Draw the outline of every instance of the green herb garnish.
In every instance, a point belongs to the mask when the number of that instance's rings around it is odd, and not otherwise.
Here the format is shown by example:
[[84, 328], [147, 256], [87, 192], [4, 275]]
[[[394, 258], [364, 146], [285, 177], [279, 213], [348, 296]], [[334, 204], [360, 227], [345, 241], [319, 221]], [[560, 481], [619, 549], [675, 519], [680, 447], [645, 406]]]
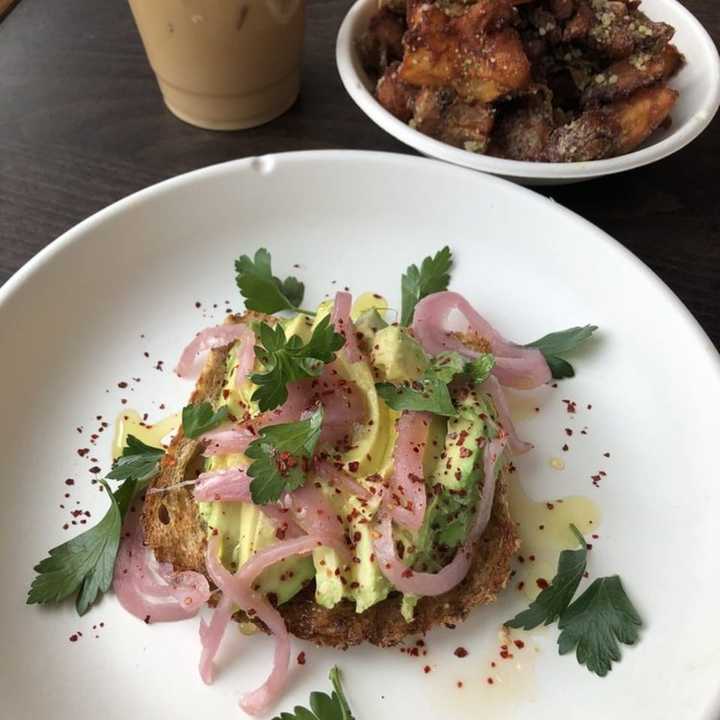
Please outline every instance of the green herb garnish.
[[37, 574], [33, 581], [26, 600], [27, 604], [43, 604], [60, 602], [77, 592], [76, 608], [79, 615], [84, 615], [100, 593], [106, 592], [112, 583], [113, 571], [120, 541], [122, 521], [136, 493], [143, 488], [159, 471], [159, 462], [165, 451], [145, 445], [134, 436], [129, 435], [122, 456], [116, 460], [108, 478], [125, 480], [113, 494], [105, 480], [101, 480], [112, 504], [98, 524], [74, 538], [50, 550], [49, 556], [41, 561], [34, 569]]
[[596, 579], [578, 599], [573, 602], [561, 616], [558, 627], [561, 631], [558, 640], [560, 654], [566, 654], [576, 648], [576, 657], [579, 663], [586, 665], [589, 671], [603, 677], [610, 671], [612, 663], [621, 661], [620, 643], [634, 645], [640, 639], [638, 630], [642, 622], [637, 612], [625, 592], [618, 575]]
[[613, 663], [621, 660], [620, 643], [631, 645], [637, 642], [642, 621], [627, 595], [618, 575], [596, 579], [576, 600], [572, 600], [586, 567], [587, 551], [584, 539], [575, 526], [571, 525], [572, 530], [583, 547], [574, 551], [566, 550], [561, 553], [557, 573], [550, 586], [544, 589], [527, 609], [505, 624], [509, 627], [530, 630], [543, 623], [547, 625], [558, 619], [558, 626], [561, 632], [558, 639], [559, 653], [563, 655], [576, 649], [577, 661], [602, 678], [609, 672]]
[[400, 385], [388, 383], [379, 383], [375, 386], [378, 394], [388, 406], [395, 410], [425, 411], [444, 416], [453, 417], [457, 415], [457, 411], [453, 404], [448, 385], [458, 375], [468, 375], [474, 383], [480, 384], [487, 378], [494, 366], [495, 360], [492, 355], [486, 353], [469, 362], [456, 352], [443, 352], [434, 357], [431, 365], [418, 380]]
[[420, 269], [414, 264], [408, 267], [401, 280], [401, 291], [402, 299], [400, 324], [406, 326], [412, 322], [415, 306], [423, 298], [430, 294], [446, 290], [450, 281], [450, 272], [453, 262], [452, 253], [447, 245], [433, 257], [429, 256], [422, 261]]
[[348, 703], [341, 683], [340, 672], [335, 665], [328, 674], [333, 686], [333, 691], [330, 695], [320, 692], [311, 693], [309, 702], [310, 710], [301, 706], [296, 706], [292, 713], [281, 713], [272, 720], [355, 720]]
[[246, 309], [272, 314], [284, 310], [295, 311], [310, 315], [315, 315], [312, 311], [305, 310], [299, 307], [304, 295], [304, 284], [292, 276], [282, 280], [272, 275], [271, 255], [265, 248], [261, 248], [255, 253], [254, 260], [245, 254], [235, 261], [236, 281], [238, 287], [245, 300]]
[[583, 327], [575, 327], [549, 334], [525, 346], [539, 349], [543, 354], [554, 379], [561, 379], [575, 376], [574, 367], [561, 356], [572, 352], [580, 345], [589, 339], [599, 327], [592, 325], [587, 325]]
[[183, 408], [182, 413], [182, 425], [184, 434], [190, 438], [196, 438], [217, 427], [228, 420], [229, 414], [229, 410], [227, 406], [221, 406], [215, 413], [210, 402], [203, 402], [196, 405], [188, 405]]
[[586, 570], [587, 552], [585, 540], [577, 528], [571, 524], [572, 530], [581, 545], [580, 550], [563, 550], [560, 554], [557, 573], [548, 587], [544, 589], [530, 605], [528, 609], [520, 613], [510, 621], [505, 623], [508, 627], [529, 630], [534, 628], [543, 623], [548, 625], [555, 621], [568, 607]]
[[344, 337], [335, 332], [330, 322], [330, 317], [326, 316], [317, 324], [309, 341], [304, 345], [300, 336], [294, 335], [288, 339], [282, 326], [278, 324], [274, 328], [264, 323], [260, 323], [257, 329], [260, 344], [255, 347], [256, 356], [263, 367], [263, 372], [255, 373], [249, 379], [258, 386], [251, 399], [257, 402], [261, 412], [274, 409], [285, 403], [288, 397], [287, 384], [305, 378], [318, 376], [322, 371], [323, 365], [334, 360], [336, 351], [344, 345]]
[[312, 456], [320, 434], [323, 418], [323, 411], [320, 406], [309, 418], [298, 422], [281, 424], [265, 427], [260, 430], [260, 436], [249, 445], [245, 453], [252, 461], [247, 470], [248, 474], [253, 478], [250, 487], [253, 502], [259, 505], [277, 501], [283, 493], [297, 489], [304, 484], [306, 477], [307, 462]]

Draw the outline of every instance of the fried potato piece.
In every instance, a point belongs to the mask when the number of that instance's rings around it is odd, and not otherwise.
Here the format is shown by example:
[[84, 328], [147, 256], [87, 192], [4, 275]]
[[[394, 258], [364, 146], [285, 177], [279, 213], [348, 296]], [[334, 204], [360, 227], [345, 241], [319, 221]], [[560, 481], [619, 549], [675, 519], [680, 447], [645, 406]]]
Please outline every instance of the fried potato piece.
[[509, 159], [532, 161], [541, 161], [545, 159], [547, 145], [555, 125], [550, 93], [542, 88], [535, 93], [508, 104], [499, 113], [490, 148], [490, 154]]
[[594, 14], [593, 22], [587, 37], [588, 46], [597, 53], [611, 60], [623, 59], [640, 50], [660, 47], [670, 41], [674, 33], [674, 29], [665, 23], [652, 21], [639, 10], [630, 10], [626, 3], [615, 0], [591, 0]]
[[556, 162], [579, 162], [607, 158], [631, 152], [646, 139], [665, 121], [677, 99], [678, 92], [660, 85], [639, 90], [629, 97], [600, 108], [586, 111], [575, 120], [558, 128], [552, 133], [548, 149], [548, 160]]
[[639, 90], [631, 96], [608, 107], [608, 112], [613, 121], [618, 122], [620, 133], [616, 140], [615, 155], [627, 153], [633, 150], [655, 131], [668, 117], [679, 95], [677, 91], [664, 86], [658, 86]]
[[363, 34], [358, 42], [358, 50], [362, 63], [366, 70], [370, 70], [382, 74], [390, 63], [401, 60], [403, 52], [402, 38], [406, 28], [404, 18], [386, 7], [382, 7], [370, 19], [367, 31]]
[[492, 107], [483, 103], [468, 104], [459, 99], [454, 91], [448, 89], [440, 90], [425, 88], [418, 94], [415, 102], [414, 115], [411, 124], [416, 130], [454, 146], [474, 152], [484, 152], [488, 145], [490, 134], [493, 128], [495, 111]]
[[668, 44], [655, 54], [640, 52], [627, 59], [614, 63], [601, 73], [595, 75], [583, 94], [582, 101], [584, 105], [592, 103], [607, 102], [627, 96], [641, 88], [649, 86], [673, 76], [684, 65], [684, 58], [674, 45]]
[[396, 62], [388, 67], [383, 75], [379, 80], [376, 87], [376, 98], [382, 106], [396, 117], [404, 122], [410, 121], [413, 116], [416, 96], [418, 92], [416, 88], [403, 81], [399, 76], [398, 71], [400, 63]]
[[513, 15], [511, 3], [507, 0], [480, 0], [461, 16], [452, 18], [436, 6], [427, 4], [417, 5], [408, 9], [408, 21], [409, 29], [404, 38], [405, 55], [400, 68], [400, 78], [414, 86], [435, 88], [452, 87], [465, 102], [491, 102], [496, 99], [527, 87], [530, 81], [530, 66], [518, 34], [513, 28], [505, 27]]

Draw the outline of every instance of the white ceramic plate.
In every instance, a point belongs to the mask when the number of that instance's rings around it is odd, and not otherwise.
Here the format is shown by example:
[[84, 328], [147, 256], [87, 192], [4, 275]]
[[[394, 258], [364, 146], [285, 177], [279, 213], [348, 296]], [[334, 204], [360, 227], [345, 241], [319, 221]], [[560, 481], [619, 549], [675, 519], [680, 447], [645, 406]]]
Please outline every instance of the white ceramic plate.
[[[271, 641], [234, 634], [222, 648], [217, 684], [206, 688], [197, 676], [197, 622], [147, 626], [122, 611], [111, 594], [82, 619], [70, 604], [49, 609], [23, 604], [35, 561], [73, 532], [61, 530], [71, 508], [89, 509], [95, 522], [105, 503], [90, 481], [93, 462], [75, 451], [88, 446], [104, 471], [110, 466], [108, 431], [93, 446], [86, 443], [99, 415], [112, 420], [123, 406], [150, 412], [151, 421], [184, 404], [190, 388], [168, 371], [193, 332], [221, 317], [226, 299], [239, 308], [232, 263], [235, 257], [264, 245], [272, 251], [277, 274], [298, 273], [306, 283], [311, 305], [339, 286], [380, 291], [397, 304], [402, 269], [448, 242], [457, 254], [452, 286], [465, 294], [508, 336], [527, 341], [552, 330], [592, 321], [603, 329], [595, 348], [577, 358], [578, 377], [541, 396], [542, 411], [519, 425], [537, 449], [516, 462], [523, 485], [537, 499], [586, 494], [598, 502], [604, 515], [589, 565], [593, 577], [620, 572], [646, 623], [639, 646], [624, 650], [622, 663], [605, 679], [598, 679], [555, 650], [556, 629], [547, 630], [532, 641], [537, 650], [520, 658], [528, 668], [488, 691], [486, 682], [500, 624], [527, 603], [513, 589], [454, 631], [441, 629], [428, 636], [429, 656], [415, 659], [397, 651], [364, 647], [344, 653], [295, 644], [308, 655], [305, 667], [293, 666], [290, 688], [280, 710], [306, 701], [310, 690], [325, 689], [329, 665], [340, 663], [357, 718], [554, 718], [561, 717], [715, 720], [720, 706], [717, 522], [720, 506], [716, 472], [720, 375], [717, 353], [685, 308], [645, 266], [602, 232], [550, 201], [492, 177], [415, 157], [337, 151], [270, 156], [212, 167], [162, 183], [118, 203], [71, 230], [36, 257], [0, 290], [0, 434], [3, 450], [0, 514], [0, 617], [2, 621], [1, 717], [11, 720], [121, 720], [164, 717], [179, 720], [243, 716], [235, 705], [240, 691], [256, 686], [270, 666]], [[559, 452], [568, 422], [577, 430], [562, 473], [547, 462]], [[589, 477], [602, 466], [608, 474], [596, 489]], [[570, 418], [561, 399], [577, 400], [578, 413]], [[459, 644], [471, 651], [462, 661], [452, 655]], [[153, 369], [163, 359], [166, 371]]]
[[395, 117], [381, 106], [373, 96], [374, 85], [363, 69], [356, 50], [356, 41], [366, 29], [368, 21], [377, 8], [377, 0], [357, 0], [346, 16], [339, 31], [336, 47], [336, 60], [340, 76], [347, 92], [368, 117], [394, 137], [425, 155], [470, 168], [502, 176], [520, 183], [532, 185], [551, 185], [577, 182], [633, 169], [659, 160], [681, 149], [699, 135], [708, 126], [720, 105], [720, 60], [714, 42], [696, 18], [676, 0], [643, 0], [642, 9], [650, 18], [667, 22], [676, 28], [674, 42], [686, 56], [688, 63], [669, 84], [681, 93], [672, 115], [672, 124], [669, 129], [656, 131], [643, 147], [626, 155], [605, 160], [577, 163], [536, 163], [502, 159], [469, 152], [434, 139], [415, 130]]

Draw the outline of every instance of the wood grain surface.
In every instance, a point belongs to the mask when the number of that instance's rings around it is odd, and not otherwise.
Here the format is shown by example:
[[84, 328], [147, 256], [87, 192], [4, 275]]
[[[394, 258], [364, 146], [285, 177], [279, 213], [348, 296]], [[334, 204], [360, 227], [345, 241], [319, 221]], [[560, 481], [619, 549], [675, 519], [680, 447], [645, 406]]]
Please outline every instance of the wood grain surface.
[[[248, 155], [306, 149], [343, 148], [411, 152], [366, 118], [343, 91], [334, 63], [334, 43], [339, 24], [350, 5], [350, 0], [309, 0], [302, 96], [285, 116], [259, 129], [225, 134], [202, 131], [179, 122], [165, 109], [125, 0], [104, 0], [90, 5], [84, 0], [23, 0], [0, 22], [0, 284], [50, 241], [95, 211], [149, 184], [203, 166]], [[700, 139], [672, 157], [646, 168], [582, 184], [542, 191], [610, 233], [647, 263], [689, 307], [716, 345], [720, 345], [720, 201], [717, 176], [720, 165], [720, 120], [716, 119]], [[720, 4], [715, 0], [689, 0], [684, 2], [717, 40], [720, 35]], [[632, 306], [632, 288], [626, 288], [628, 307]]]

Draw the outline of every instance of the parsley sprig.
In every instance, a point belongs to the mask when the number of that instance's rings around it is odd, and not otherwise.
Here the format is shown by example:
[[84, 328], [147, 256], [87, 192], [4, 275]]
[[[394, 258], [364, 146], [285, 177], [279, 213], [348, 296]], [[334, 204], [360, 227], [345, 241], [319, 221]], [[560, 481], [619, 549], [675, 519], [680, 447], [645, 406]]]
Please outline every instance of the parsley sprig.
[[416, 265], [410, 265], [402, 276], [401, 285], [401, 315], [400, 324], [406, 326], [412, 322], [415, 306], [421, 299], [430, 294], [446, 290], [450, 281], [450, 272], [453, 262], [452, 254], [449, 247], [445, 246], [436, 255], [424, 258], [419, 269]]
[[253, 259], [244, 254], [235, 261], [236, 283], [245, 301], [247, 309], [271, 314], [286, 310], [299, 312], [310, 315], [315, 315], [312, 311], [305, 310], [300, 307], [304, 296], [304, 284], [292, 276], [282, 280], [272, 275], [271, 255], [265, 248], [261, 248], [256, 251]]
[[196, 438], [217, 427], [229, 419], [229, 408], [225, 405], [221, 406], [217, 411], [213, 411], [212, 403], [208, 402], [203, 402], [196, 405], [191, 404], [184, 407], [182, 411], [182, 421], [183, 433], [190, 438]]
[[375, 387], [378, 394], [389, 407], [397, 411], [405, 410], [430, 412], [447, 417], [455, 417], [457, 414], [447, 385], [458, 375], [464, 374], [469, 376], [474, 383], [482, 383], [493, 369], [495, 361], [491, 354], [484, 354], [471, 361], [467, 361], [455, 352], [445, 352], [436, 356], [429, 367], [418, 380], [400, 385], [388, 383], [377, 383]]
[[305, 378], [319, 376], [324, 365], [335, 360], [335, 354], [345, 343], [343, 336], [335, 332], [330, 322], [330, 316], [325, 316], [316, 326], [309, 341], [305, 345], [299, 336], [293, 335], [288, 339], [282, 326], [278, 324], [274, 328], [265, 323], [260, 323], [257, 329], [259, 343], [255, 348], [256, 356], [263, 368], [262, 372], [254, 373], [249, 379], [258, 386], [251, 399], [257, 402], [261, 412], [274, 409], [285, 403], [288, 397], [287, 384]]
[[551, 333], [533, 342], [527, 344], [526, 347], [533, 347], [539, 349], [543, 354], [554, 379], [572, 378], [575, 374], [573, 366], [566, 360], [562, 356], [572, 352], [583, 343], [587, 341], [598, 328], [594, 325], [587, 325], [582, 327], [574, 327], [561, 331]]
[[113, 494], [105, 479], [100, 481], [110, 499], [110, 506], [98, 524], [74, 538], [50, 550], [49, 555], [33, 568], [37, 574], [32, 583], [26, 600], [27, 604], [43, 604], [60, 602], [77, 593], [76, 608], [79, 615], [84, 615], [100, 594], [106, 592], [111, 585], [115, 561], [119, 546], [123, 519], [134, 497], [159, 471], [159, 462], [165, 451], [144, 444], [134, 436], [129, 435], [121, 457], [117, 459], [107, 478], [125, 480]]
[[306, 477], [307, 462], [312, 456], [320, 434], [323, 418], [322, 406], [317, 408], [309, 418], [298, 422], [281, 424], [264, 427], [260, 431], [260, 436], [249, 445], [245, 453], [252, 461], [247, 471], [252, 479], [250, 487], [253, 502], [258, 505], [277, 501], [283, 493], [297, 489], [304, 484]]
[[543, 590], [527, 609], [505, 624], [509, 627], [530, 630], [543, 623], [547, 625], [557, 620], [560, 631], [558, 642], [560, 655], [576, 650], [576, 658], [581, 665], [585, 665], [589, 671], [603, 677], [611, 670], [612, 663], [621, 660], [620, 643], [633, 646], [638, 640], [642, 621], [624, 589], [618, 575], [596, 579], [574, 602], [572, 599], [585, 572], [587, 559], [587, 550], [584, 539], [575, 526], [570, 525], [582, 547], [577, 550], [564, 550], [560, 555], [557, 573], [548, 587]]
[[295, 707], [293, 713], [281, 713], [272, 720], [355, 720], [352, 714], [341, 683], [340, 671], [336, 665], [330, 670], [329, 677], [333, 686], [333, 691], [330, 695], [320, 692], [311, 692], [309, 703], [310, 709], [300, 706]]

